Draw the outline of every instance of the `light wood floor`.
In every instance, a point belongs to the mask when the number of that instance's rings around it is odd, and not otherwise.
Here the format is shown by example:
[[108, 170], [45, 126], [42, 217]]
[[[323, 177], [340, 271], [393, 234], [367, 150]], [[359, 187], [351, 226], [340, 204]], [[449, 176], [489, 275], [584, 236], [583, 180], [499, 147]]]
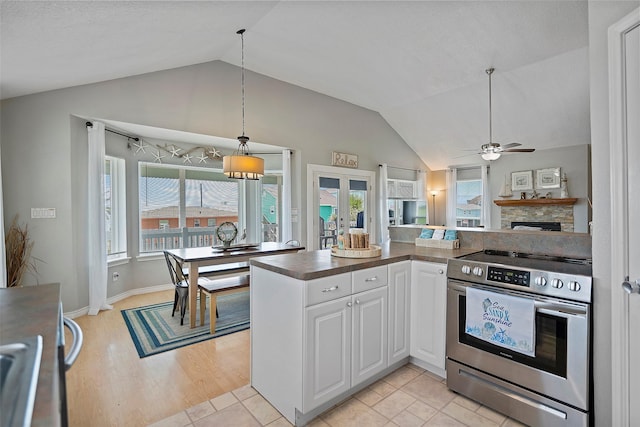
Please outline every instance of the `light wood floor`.
[[[67, 373], [67, 390], [70, 426], [144, 426], [168, 417], [202, 402], [238, 388], [249, 383], [249, 360], [250, 336], [248, 330], [140, 359], [119, 310], [172, 300], [174, 295], [172, 290], [130, 297], [115, 304], [113, 310], [100, 312], [98, 316], [84, 316], [74, 319], [83, 330], [84, 344], [81, 352], [73, 367]], [[67, 342], [71, 342], [71, 337], [67, 336]]]

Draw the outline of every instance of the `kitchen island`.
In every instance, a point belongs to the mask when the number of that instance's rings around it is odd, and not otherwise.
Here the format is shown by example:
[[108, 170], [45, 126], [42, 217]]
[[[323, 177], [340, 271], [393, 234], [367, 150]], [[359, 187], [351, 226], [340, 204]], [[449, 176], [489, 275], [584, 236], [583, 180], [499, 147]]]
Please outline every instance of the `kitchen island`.
[[353, 259], [333, 257], [329, 249], [251, 259], [251, 385], [293, 424], [302, 426], [324, 411], [415, 358], [424, 364], [418, 364], [440, 375], [444, 375], [444, 311], [446, 292], [446, 263], [448, 259], [463, 256], [480, 250], [475, 248], [447, 249], [417, 247], [413, 244], [393, 242], [383, 245], [381, 257]]

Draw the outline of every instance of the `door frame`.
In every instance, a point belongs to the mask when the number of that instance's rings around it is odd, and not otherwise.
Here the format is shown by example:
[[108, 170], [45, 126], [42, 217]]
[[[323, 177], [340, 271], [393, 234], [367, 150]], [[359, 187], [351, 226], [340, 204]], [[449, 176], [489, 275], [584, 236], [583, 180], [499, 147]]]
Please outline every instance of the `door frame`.
[[377, 218], [376, 205], [377, 196], [376, 187], [376, 173], [372, 171], [357, 169], [348, 169], [339, 167], [311, 164], [307, 164], [307, 243], [307, 247], [311, 249], [317, 247], [316, 237], [318, 228], [318, 219], [317, 211], [314, 210], [314, 203], [318, 199], [317, 188], [314, 177], [315, 173], [324, 173], [332, 175], [338, 175], [346, 177], [363, 178], [367, 178], [370, 184], [369, 195], [367, 203], [367, 210], [371, 219], [368, 229], [370, 242], [377, 242], [376, 231]]
[[629, 269], [628, 262], [628, 225], [629, 215], [627, 201], [626, 157], [628, 141], [626, 135], [626, 113], [625, 96], [626, 90], [624, 40], [626, 34], [640, 25], [640, 9], [636, 9], [608, 29], [609, 66], [609, 111], [611, 195], [611, 219], [610, 223], [611, 239], [611, 261], [610, 282], [611, 288], [612, 390], [612, 425], [621, 426], [628, 426], [630, 422], [629, 370], [630, 365], [629, 354], [629, 305], [628, 296], [620, 287]]

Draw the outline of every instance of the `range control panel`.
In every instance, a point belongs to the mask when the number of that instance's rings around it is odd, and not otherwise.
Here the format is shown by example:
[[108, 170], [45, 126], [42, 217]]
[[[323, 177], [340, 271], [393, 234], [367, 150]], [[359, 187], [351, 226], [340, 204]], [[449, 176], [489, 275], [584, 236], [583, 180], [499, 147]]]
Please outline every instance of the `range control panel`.
[[530, 286], [530, 272], [512, 269], [498, 267], [492, 266], [488, 267], [487, 279], [495, 282], [504, 283], [528, 287]]

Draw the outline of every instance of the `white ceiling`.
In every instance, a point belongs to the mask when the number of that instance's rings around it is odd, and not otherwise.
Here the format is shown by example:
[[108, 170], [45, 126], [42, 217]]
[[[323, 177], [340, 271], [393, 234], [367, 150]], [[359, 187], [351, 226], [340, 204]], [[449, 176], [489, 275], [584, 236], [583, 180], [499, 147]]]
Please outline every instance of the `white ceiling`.
[[0, 90], [1, 99], [216, 60], [240, 65], [240, 39], [235, 30], [245, 27], [245, 68], [377, 111], [416, 152], [431, 169], [441, 169], [452, 164], [477, 163], [480, 156], [457, 157], [488, 142], [488, 82], [485, 69], [493, 65], [493, 131], [495, 143], [521, 142], [523, 147], [540, 149], [589, 143], [588, 17], [586, 1], [205, 1], [1, 1]]

